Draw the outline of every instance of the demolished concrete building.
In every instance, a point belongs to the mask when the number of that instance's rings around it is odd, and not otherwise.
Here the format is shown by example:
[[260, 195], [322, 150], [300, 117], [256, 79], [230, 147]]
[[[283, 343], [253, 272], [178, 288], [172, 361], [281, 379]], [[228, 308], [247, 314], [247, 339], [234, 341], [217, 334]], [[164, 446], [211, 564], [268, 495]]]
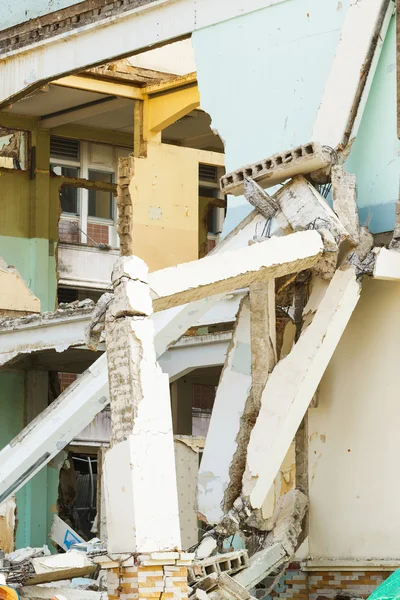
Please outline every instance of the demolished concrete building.
[[85, 540], [97, 534], [108, 547], [92, 559], [106, 571], [109, 598], [308, 598], [365, 597], [400, 564], [397, 540], [399, 517], [391, 482], [399, 451], [395, 419], [400, 259], [398, 251], [398, 178], [395, 87], [396, 54], [394, 4], [391, 0], [325, 1], [282, 0], [221, 3], [174, 1], [60, 3], [56, 12], [43, 0], [20, 15], [15, 7], [0, 32], [1, 208], [0, 254], [4, 257], [0, 331], [0, 546], [4, 551], [46, 544], [55, 513]]

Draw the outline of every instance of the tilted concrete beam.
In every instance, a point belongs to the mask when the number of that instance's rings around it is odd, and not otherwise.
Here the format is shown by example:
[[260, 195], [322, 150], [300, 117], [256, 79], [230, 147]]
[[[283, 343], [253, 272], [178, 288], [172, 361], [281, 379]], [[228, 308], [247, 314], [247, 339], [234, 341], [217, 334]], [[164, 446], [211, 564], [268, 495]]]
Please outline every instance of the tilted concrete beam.
[[[223, 293], [259, 281], [311, 267], [317, 263], [323, 251], [322, 239], [316, 231], [301, 232], [282, 238], [272, 238], [262, 243], [243, 248], [255, 234], [256, 224], [266, 222], [255, 211], [239, 225], [210, 256], [195, 262], [154, 273], [150, 276], [150, 286], [158, 297], [154, 301], [155, 310], [184, 305], [166, 312], [156, 325], [155, 350], [159, 356], [218, 301]], [[19, 489], [64, 447], [87, 426], [109, 401], [106, 355], [103, 355], [45, 411], [4, 449], [0, 453], [0, 502]], [[238, 248], [238, 253], [230, 252]], [[184, 304], [195, 300], [194, 304]]]
[[289, 354], [277, 364], [270, 376], [264, 389], [261, 400], [261, 409], [251, 435], [247, 451], [247, 462], [243, 480], [242, 495], [247, 498], [254, 509], [261, 508], [275, 477], [327, 366], [356, 305], [360, 295], [360, 285], [357, 281], [353, 268], [337, 270], [323, 297], [312, 322], [305, 330]]
[[53, 349], [58, 352], [62, 352], [71, 347], [86, 346], [85, 330], [90, 321], [90, 317], [95, 303], [91, 303], [86, 307], [72, 307], [49, 313], [42, 313], [25, 317], [9, 319], [0, 323], [0, 366], [3, 366], [19, 355]]
[[217, 294], [225, 293], [246, 287], [255, 282], [283, 276], [295, 272], [313, 267], [321, 257], [323, 252], [323, 243], [320, 235], [315, 231], [302, 231], [283, 237], [272, 237], [258, 244], [254, 244], [240, 250], [207, 256], [199, 260], [167, 268], [150, 274], [150, 284], [153, 294], [153, 304], [156, 311], [191, 302]]
[[394, 8], [393, 3], [389, 0], [358, 0], [350, 3], [342, 28], [340, 39], [336, 49], [336, 53], [324, 90], [322, 99], [313, 128], [312, 139], [319, 141], [334, 149], [346, 145], [348, 141], [356, 136], [357, 131], [368, 96], [369, 91], [380, 53]]
[[238, 314], [231, 342], [229, 346], [217, 391], [198, 477], [198, 511], [204, 516], [208, 523], [216, 523], [221, 519], [224, 513], [223, 501], [225, 492], [230, 482], [230, 466], [237, 447], [236, 439], [240, 428], [240, 419], [251, 388], [252, 379], [251, 372], [250, 319], [250, 307], [249, 298], [245, 297], [242, 301]]
[[[82, 431], [109, 402], [109, 391], [106, 352], [87, 370], [40, 415], [0, 452], [0, 502], [4, 501], [26, 483]], [[189, 304], [173, 308], [153, 315], [156, 333], [154, 342], [157, 356], [161, 356], [170, 345], [184, 334], [186, 330], [197, 322], [223, 296], [214, 296]], [[257, 224], [265, 221], [255, 210], [215, 249], [214, 254], [242, 247], [252, 238]], [[40, 342], [40, 330], [38, 326], [39, 339]]]
[[170, 383], [187, 374], [195, 369], [223, 365], [228, 347], [232, 336], [231, 332], [222, 332], [220, 333], [191, 336], [184, 337], [167, 350], [158, 360], [161, 367], [164, 373], [168, 374]]

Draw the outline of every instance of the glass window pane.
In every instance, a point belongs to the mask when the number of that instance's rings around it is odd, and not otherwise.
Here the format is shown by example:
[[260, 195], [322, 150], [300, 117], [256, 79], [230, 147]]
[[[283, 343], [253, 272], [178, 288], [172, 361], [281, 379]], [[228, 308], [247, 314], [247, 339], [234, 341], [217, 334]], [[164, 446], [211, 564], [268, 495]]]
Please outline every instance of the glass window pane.
[[[105, 219], [113, 219], [113, 197], [110, 192], [95, 190], [89, 190], [88, 211], [88, 217], [95, 217]], [[113, 179], [113, 173], [89, 170], [88, 177], [90, 181], [99, 181], [108, 183], [112, 183]]]
[[[61, 204], [62, 212], [67, 213], [74, 214], [78, 214], [78, 190], [79, 189], [67, 186], [63, 186], [60, 190], [60, 200]], [[52, 164], [51, 169], [54, 174], [61, 176], [75, 178], [79, 177], [79, 168], [75, 167], [70, 167], [59, 165]]]

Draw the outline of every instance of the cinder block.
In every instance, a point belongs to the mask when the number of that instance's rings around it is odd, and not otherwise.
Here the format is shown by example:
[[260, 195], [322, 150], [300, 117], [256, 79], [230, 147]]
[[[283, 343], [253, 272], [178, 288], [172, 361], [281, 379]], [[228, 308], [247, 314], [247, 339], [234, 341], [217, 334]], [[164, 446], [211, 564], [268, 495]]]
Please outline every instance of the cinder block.
[[189, 583], [198, 579], [214, 573], [220, 575], [221, 573], [232, 574], [239, 572], [248, 566], [248, 554], [246, 550], [240, 550], [240, 551], [217, 555], [208, 558], [201, 561], [195, 561], [191, 567], [188, 567], [188, 577]]
[[327, 167], [331, 162], [331, 154], [319, 144], [312, 142], [308, 144], [301, 146], [276, 154], [257, 162], [240, 168], [230, 173], [226, 174], [221, 178], [220, 185], [222, 191], [226, 194], [230, 193], [237, 196], [243, 194], [244, 181], [245, 177], [250, 177], [256, 181], [259, 185], [265, 188], [271, 187], [281, 182], [298, 174], [306, 174]]

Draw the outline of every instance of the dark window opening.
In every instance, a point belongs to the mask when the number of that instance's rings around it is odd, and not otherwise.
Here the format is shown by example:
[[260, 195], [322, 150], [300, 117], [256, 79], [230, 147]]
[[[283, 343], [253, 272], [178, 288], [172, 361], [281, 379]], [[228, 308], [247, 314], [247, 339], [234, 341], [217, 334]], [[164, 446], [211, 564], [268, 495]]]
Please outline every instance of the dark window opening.
[[58, 512], [60, 517], [84, 539], [88, 540], [93, 537], [92, 530], [97, 511], [97, 456], [93, 455], [69, 453], [68, 460], [66, 460], [60, 472], [58, 504]]
[[200, 185], [199, 188], [199, 195], [200, 197], [211, 198], [218, 198], [219, 196], [219, 192], [218, 188], [209, 187]]
[[214, 206], [211, 206], [208, 211], [207, 217], [207, 221], [208, 233], [215, 235], [216, 235], [221, 232], [218, 229], [218, 208]]
[[[90, 189], [89, 191], [88, 210], [88, 216], [93, 217], [111, 220], [113, 217], [113, 196], [111, 192]], [[113, 174], [108, 172], [89, 170], [88, 175], [89, 180], [93, 181], [109, 183], [113, 183]]]
[[212, 409], [214, 404], [217, 387], [213, 385], [198, 384], [193, 384], [192, 411], [192, 435], [197, 436], [202, 436], [206, 437], [211, 417]]
[[[78, 213], [78, 188], [67, 186], [62, 186], [60, 190], [60, 199], [62, 212], [77, 215]], [[59, 176], [75, 178], [79, 177], [79, 168], [75, 167], [70, 167], [51, 164], [51, 169], [54, 174]]]
[[93, 300], [96, 304], [100, 297], [103, 295], [104, 291], [95, 290], [87, 289], [79, 289], [64, 287], [58, 287], [58, 303], [69, 303], [73, 302], [77, 300], [81, 301], [87, 299]]
[[58, 303], [70, 303], [75, 301], [78, 300], [78, 292], [76, 289], [70, 288], [60, 288], [62, 287], [58, 288]]

